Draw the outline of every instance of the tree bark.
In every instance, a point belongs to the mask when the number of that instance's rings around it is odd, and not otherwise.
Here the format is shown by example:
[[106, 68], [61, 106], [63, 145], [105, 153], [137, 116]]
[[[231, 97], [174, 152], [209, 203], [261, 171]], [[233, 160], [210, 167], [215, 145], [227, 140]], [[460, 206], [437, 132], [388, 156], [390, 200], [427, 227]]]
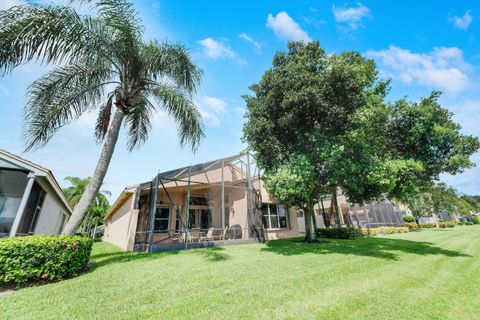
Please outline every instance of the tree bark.
[[334, 205], [335, 209], [335, 211], [337, 226], [340, 227], [342, 226], [342, 222], [343, 220], [340, 215], [341, 215], [341, 212], [340, 212], [338, 203], [337, 198], [337, 192], [336, 187], [332, 193], [332, 201]]
[[124, 117], [124, 112], [119, 108], [117, 108], [114, 117], [106, 135], [101, 154], [94, 172], [87, 187], [69, 220], [68, 221], [64, 229], [62, 234], [67, 235], [74, 235], [89, 209], [102, 184], [108, 169], [118, 138], [121, 127]]
[[305, 212], [305, 234], [306, 232], [305, 238], [305, 242], [314, 242], [315, 238], [315, 232], [312, 219], [314, 218], [313, 213], [313, 206], [311, 203], [307, 203], [306, 207], [304, 208]]

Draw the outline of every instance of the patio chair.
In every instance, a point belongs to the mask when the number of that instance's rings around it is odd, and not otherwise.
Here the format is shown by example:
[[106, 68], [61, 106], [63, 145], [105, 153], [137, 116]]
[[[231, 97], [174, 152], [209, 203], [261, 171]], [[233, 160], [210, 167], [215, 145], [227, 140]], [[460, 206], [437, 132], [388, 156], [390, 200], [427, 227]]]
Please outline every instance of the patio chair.
[[206, 233], [207, 234], [204, 234], [201, 238], [201, 240], [206, 241], [213, 241], [214, 239], [213, 235], [214, 231], [214, 228], [209, 228]]
[[189, 234], [188, 238], [190, 242], [197, 242], [202, 240], [202, 237], [199, 229], [192, 229], [189, 233]]

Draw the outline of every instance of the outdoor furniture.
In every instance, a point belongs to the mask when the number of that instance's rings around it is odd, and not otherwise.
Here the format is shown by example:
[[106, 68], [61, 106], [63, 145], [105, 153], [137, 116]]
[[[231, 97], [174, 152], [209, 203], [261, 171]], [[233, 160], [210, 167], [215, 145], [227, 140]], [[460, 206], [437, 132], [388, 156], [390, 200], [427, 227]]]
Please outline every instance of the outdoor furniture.
[[214, 228], [209, 228], [205, 234], [203, 236], [202, 234], [201, 240], [206, 241], [211, 241], [215, 240], [214, 237]]
[[190, 234], [189, 232], [189, 237], [188, 237], [190, 242], [198, 242], [202, 240], [202, 236], [200, 230], [198, 229], [191, 229]]

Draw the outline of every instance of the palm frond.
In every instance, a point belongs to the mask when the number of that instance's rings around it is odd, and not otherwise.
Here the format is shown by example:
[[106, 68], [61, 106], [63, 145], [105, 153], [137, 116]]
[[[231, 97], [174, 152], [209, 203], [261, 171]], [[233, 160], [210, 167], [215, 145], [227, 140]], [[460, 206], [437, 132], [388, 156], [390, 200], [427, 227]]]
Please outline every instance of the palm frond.
[[111, 80], [115, 73], [110, 70], [108, 63], [100, 61], [89, 61], [56, 68], [37, 80], [28, 88], [27, 93], [28, 98], [24, 116], [26, 123], [24, 134], [27, 150], [34, 149], [45, 145], [56, 131], [91, 108], [97, 106], [102, 100], [106, 85], [116, 82]]
[[152, 111], [154, 111], [153, 105], [149, 102], [147, 98], [142, 95], [137, 95], [128, 111], [128, 112], [125, 116], [125, 124], [128, 128], [128, 136], [127, 147], [129, 151], [141, 145], [147, 140], [149, 132], [151, 129], [151, 121]]
[[146, 44], [142, 52], [142, 59], [145, 64], [145, 71], [147, 79], [153, 79], [154, 81], [161, 80], [167, 77], [180, 87], [190, 94], [194, 94], [201, 81], [202, 71], [193, 63], [189, 52], [183, 45], [177, 44], [160, 44], [156, 41], [152, 41]]
[[35, 4], [17, 6], [5, 11], [0, 11], [0, 73], [4, 74], [9, 72], [20, 64], [34, 59], [38, 59], [45, 63], [70, 63], [75, 60], [95, 57], [103, 52], [106, 57], [114, 56], [113, 51], [114, 47], [108, 37], [105, 27], [100, 21], [89, 17], [83, 18], [72, 9], [67, 7], [51, 6], [43, 6]]
[[113, 94], [111, 94], [108, 98], [106, 102], [100, 107], [100, 109], [96, 124], [95, 131], [95, 136], [98, 143], [99, 143], [104, 140], [104, 139], [109, 127], [111, 117], [113, 100]]
[[187, 95], [175, 86], [167, 83], [166, 83], [155, 86], [155, 87], [151, 89], [151, 93], [155, 99], [164, 110], [175, 119], [178, 124], [178, 133], [181, 145], [191, 145], [192, 150], [196, 150], [201, 140], [204, 136], [202, 119], [199, 110], [191, 100], [189, 95]]

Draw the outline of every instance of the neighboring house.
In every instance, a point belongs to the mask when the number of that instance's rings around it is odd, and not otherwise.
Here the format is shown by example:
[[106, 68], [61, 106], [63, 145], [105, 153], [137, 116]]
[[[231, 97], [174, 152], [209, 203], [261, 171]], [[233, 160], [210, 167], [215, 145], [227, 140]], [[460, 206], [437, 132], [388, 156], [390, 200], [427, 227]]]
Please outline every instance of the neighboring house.
[[33, 234], [59, 234], [72, 212], [71, 208], [62, 190], [53, 175], [51, 171], [47, 169], [6, 151], [0, 149], [0, 236], [32, 235]]
[[246, 153], [157, 174], [151, 181], [126, 188], [112, 206], [105, 219], [105, 228], [103, 240], [129, 251], [160, 251], [209, 246], [224, 244], [242, 243], [299, 236], [295, 209], [289, 209], [270, 198], [263, 185], [252, 155]]
[[[410, 211], [405, 206], [396, 204], [388, 200], [378, 201], [360, 206], [350, 204], [340, 190], [338, 191], [337, 202], [341, 213], [339, 216], [341, 226], [350, 225], [356, 227], [369, 227], [392, 226], [398, 226], [404, 223], [402, 217]], [[316, 223], [318, 228], [333, 227], [337, 225], [334, 205], [331, 196], [327, 196], [320, 199], [314, 207]], [[300, 211], [297, 215], [300, 232], [305, 232], [303, 212]]]

